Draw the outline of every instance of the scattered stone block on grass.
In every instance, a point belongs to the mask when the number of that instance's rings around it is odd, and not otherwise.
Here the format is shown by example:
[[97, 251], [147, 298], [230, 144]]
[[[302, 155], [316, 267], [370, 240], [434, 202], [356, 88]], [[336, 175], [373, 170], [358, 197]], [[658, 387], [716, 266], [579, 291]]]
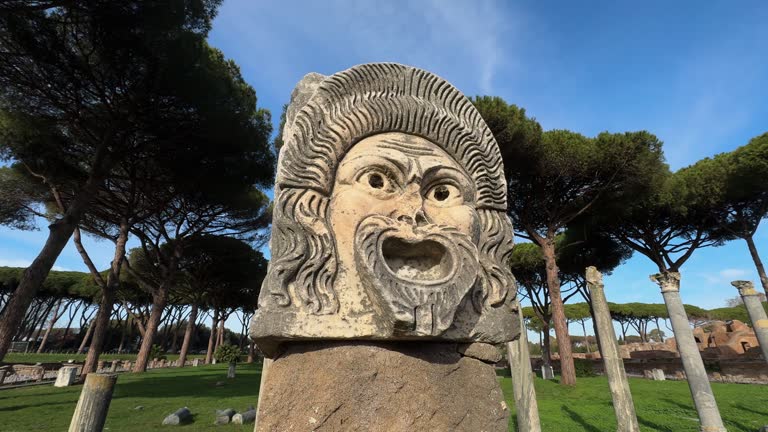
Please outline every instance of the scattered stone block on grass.
[[232, 418], [232, 424], [249, 424], [255, 422], [256, 413], [255, 409], [252, 408], [242, 413], [235, 414]]
[[663, 370], [661, 369], [652, 369], [651, 373], [652, 373], [653, 380], [658, 381], [662, 381], [666, 380], [665, 374]]
[[64, 366], [58, 370], [57, 378], [54, 384], [55, 387], [64, 387], [72, 385], [75, 381], [77, 374], [77, 366]]
[[224, 410], [216, 410], [216, 416], [214, 422], [215, 425], [222, 425], [230, 423], [231, 419], [236, 413], [234, 409], [229, 408]]
[[179, 425], [191, 421], [192, 415], [190, 411], [187, 407], [184, 407], [179, 409], [165, 418], [162, 423], [164, 425]]
[[542, 378], [548, 380], [550, 380], [554, 379], [554, 372], [552, 366], [550, 366], [542, 365], [541, 368]]

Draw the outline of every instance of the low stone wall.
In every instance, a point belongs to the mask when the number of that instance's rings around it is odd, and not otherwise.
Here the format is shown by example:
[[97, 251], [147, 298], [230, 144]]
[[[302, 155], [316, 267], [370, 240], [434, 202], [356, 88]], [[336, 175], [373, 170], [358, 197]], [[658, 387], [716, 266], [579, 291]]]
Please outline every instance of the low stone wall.
[[[721, 359], [717, 360], [703, 359], [711, 382], [720, 382], [754, 384], [768, 384], [768, 363], [760, 359], [747, 358], [743, 359]], [[625, 370], [629, 376], [643, 377], [653, 369], [662, 369], [667, 379], [676, 380], [685, 380], [685, 373], [680, 358], [658, 358], [656, 359], [624, 359]], [[592, 367], [596, 374], [600, 375], [604, 374], [603, 362], [599, 359], [580, 359], [576, 361], [591, 363]], [[538, 372], [543, 362], [541, 358], [531, 358], [532, 368]], [[553, 359], [552, 364], [553, 368], [559, 372], [560, 364], [559, 359]]]
[[[17, 364], [9, 364], [0, 366], [0, 386], [17, 385], [31, 382], [52, 381], [56, 379], [59, 368], [66, 366], [77, 366], [77, 375], [80, 375], [83, 363], [67, 362], [57, 363]], [[130, 371], [134, 363], [133, 361], [123, 360], [116, 360], [114, 361], [99, 361], [97, 365], [97, 372], [126, 372]], [[178, 367], [178, 361], [170, 361], [158, 359], [149, 361], [147, 369], [152, 369], [174, 367]], [[204, 361], [194, 359], [185, 361], [185, 366], [195, 366], [204, 364]]]

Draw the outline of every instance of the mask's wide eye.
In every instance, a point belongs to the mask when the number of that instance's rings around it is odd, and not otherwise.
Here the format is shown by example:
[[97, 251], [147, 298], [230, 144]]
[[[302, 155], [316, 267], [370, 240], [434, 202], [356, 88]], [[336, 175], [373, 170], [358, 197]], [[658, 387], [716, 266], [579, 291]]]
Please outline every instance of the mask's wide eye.
[[463, 197], [461, 192], [458, 187], [450, 183], [441, 183], [433, 186], [428, 189], [425, 198], [429, 201], [436, 205], [457, 205], [463, 203]]
[[383, 189], [386, 181], [384, 177], [381, 174], [373, 172], [375, 173], [369, 173], [367, 177], [367, 181], [370, 187], [377, 189]]
[[379, 170], [373, 169], [359, 175], [357, 182], [367, 188], [371, 192], [375, 194], [388, 193], [394, 192], [395, 188], [395, 182], [384, 172]]

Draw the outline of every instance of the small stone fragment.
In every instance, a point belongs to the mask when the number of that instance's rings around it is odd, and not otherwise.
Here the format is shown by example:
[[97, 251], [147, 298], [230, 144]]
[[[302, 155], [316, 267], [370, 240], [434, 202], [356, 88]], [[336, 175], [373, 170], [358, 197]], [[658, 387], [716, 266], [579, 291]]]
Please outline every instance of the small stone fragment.
[[500, 361], [503, 358], [500, 352], [494, 345], [485, 343], [467, 343], [463, 344], [458, 344], [457, 351], [464, 356], [470, 357], [489, 363], [494, 364]]
[[256, 415], [256, 410], [252, 408], [242, 413], [235, 414], [232, 418], [232, 424], [249, 424], [254, 422]]
[[663, 370], [658, 368], [656, 369], [652, 369], [651, 374], [652, 372], [653, 380], [658, 381], [662, 381], [666, 380], [665, 374]]
[[143, 405], [139, 405], [135, 407], [134, 410], [143, 410], [144, 408], [144, 406]]
[[216, 416], [214, 422], [215, 425], [222, 425], [230, 423], [231, 419], [236, 413], [234, 409], [229, 408], [224, 410], [216, 410]]
[[56, 382], [54, 384], [55, 387], [63, 387], [72, 385], [75, 381], [78, 367], [74, 366], [64, 366], [58, 370]]
[[187, 406], [179, 409], [174, 413], [169, 415], [163, 420], [162, 425], [179, 425], [191, 420], [191, 413]]

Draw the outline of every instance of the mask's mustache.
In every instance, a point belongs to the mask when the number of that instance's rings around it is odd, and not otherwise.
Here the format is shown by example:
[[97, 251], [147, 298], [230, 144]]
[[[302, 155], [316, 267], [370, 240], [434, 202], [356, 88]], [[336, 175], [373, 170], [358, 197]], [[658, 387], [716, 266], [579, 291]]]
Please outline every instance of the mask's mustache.
[[406, 333], [438, 335], [449, 327], [457, 307], [475, 283], [479, 268], [477, 248], [469, 236], [451, 227], [431, 224], [416, 226], [376, 214], [363, 220], [356, 231], [355, 245], [358, 268], [367, 270], [362, 276], [372, 286], [374, 294], [381, 297], [393, 309], [396, 327]]

